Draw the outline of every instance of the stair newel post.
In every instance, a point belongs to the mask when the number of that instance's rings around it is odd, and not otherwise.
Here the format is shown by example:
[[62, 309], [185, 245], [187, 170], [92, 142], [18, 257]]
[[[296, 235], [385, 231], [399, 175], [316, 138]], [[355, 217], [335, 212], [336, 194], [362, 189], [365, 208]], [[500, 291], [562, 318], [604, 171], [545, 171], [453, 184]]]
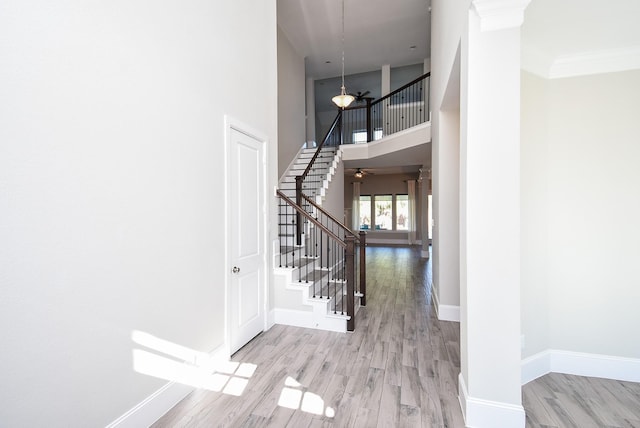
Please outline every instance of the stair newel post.
[[347, 322], [347, 331], [354, 331], [355, 327], [355, 310], [354, 297], [355, 290], [354, 283], [355, 277], [354, 273], [355, 249], [355, 237], [350, 235], [345, 238], [346, 246], [346, 255], [347, 293], [346, 297], [347, 311], [349, 318]]
[[[296, 210], [296, 245], [301, 246], [302, 244], [301, 235], [302, 237], [302, 217], [300, 213]], [[301, 207], [302, 199], [302, 184], [303, 176], [296, 176], [296, 204]]]
[[367, 142], [369, 142], [373, 141], [373, 132], [371, 116], [371, 98], [366, 98], [366, 122], [367, 138]]
[[366, 306], [366, 231], [359, 231], [360, 247], [360, 291], [362, 295], [360, 299], [360, 306]]

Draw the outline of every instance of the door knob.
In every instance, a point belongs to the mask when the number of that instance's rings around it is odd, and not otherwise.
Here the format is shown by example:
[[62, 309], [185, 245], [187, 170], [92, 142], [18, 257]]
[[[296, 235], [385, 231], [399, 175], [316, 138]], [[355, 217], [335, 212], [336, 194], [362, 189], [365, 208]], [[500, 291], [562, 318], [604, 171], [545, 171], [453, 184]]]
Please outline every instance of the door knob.
[[240, 268], [236, 266], [234, 266], [232, 270], [233, 273], [238, 273], [240, 272]]

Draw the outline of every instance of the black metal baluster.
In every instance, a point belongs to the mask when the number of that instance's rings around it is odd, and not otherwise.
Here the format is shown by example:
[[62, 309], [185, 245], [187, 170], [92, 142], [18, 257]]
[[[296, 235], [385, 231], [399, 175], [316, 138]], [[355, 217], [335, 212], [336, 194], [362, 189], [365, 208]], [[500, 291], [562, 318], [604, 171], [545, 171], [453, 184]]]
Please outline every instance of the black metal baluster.
[[[338, 313], [337, 309], [338, 299], [337, 286], [338, 288], [338, 279], [334, 273], [333, 280], [333, 313], [336, 314]], [[334, 240], [334, 258], [337, 258], [338, 252], [338, 247], [337, 242], [336, 244]]]
[[299, 221], [302, 221], [298, 217], [295, 209], [292, 205], [290, 208], [291, 209], [292, 235], [294, 238], [291, 245], [293, 250], [292, 252], [291, 267], [294, 268], [296, 267], [296, 258], [298, 250], [296, 243], [297, 241], [295, 237], [297, 230], [299, 227]]
[[[346, 264], [343, 262], [342, 272], [341, 291], [342, 298], [341, 299], [341, 315], [344, 315], [344, 303], [345, 298], [344, 291], [344, 287], [346, 276], [346, 272], [345, 274], [346, 268]], [[345, 249], [342, 249], [342, 260], [344, 261], [345, 256], [346, 258], [346, 253]]]
[[[326, 285], [327, 293], [327, 299], [329, 296], [329, 290], [328, 286], [330, 279], [330, 263], [331, 253], [330, 244], [328, 236], [326, 238], [326, 261], [326, 265], [325, 272], [327, 273], [326, 277], [327, 281], [325, 285]], [[324, 297], [324, 293], [325, 292], [321, 291], [321, 297]], [[324, 285], [320, 290], [324, 290]]]
[[314, 242], [314, 253], [313, 262], [314, 266], [313, 273], [313, 288], [314, 286], [313, 294], [315, 298], [315, 290], [317, 282], [317, 269], [316, 265], [317, 261], [317, 238], [321, 231], [317, 228], [315, 228], [313, 236]]
[[282, 232], [282, 219], [283, 215], [282, 213], [283, 211], [282, 200], [279, 196], [278, 199], [278, 231], [280, 251], [279, 258], [279, 266], [281, 269], [282, 265], [283, 242], [283, 239], [287, 239], [285, 238]]

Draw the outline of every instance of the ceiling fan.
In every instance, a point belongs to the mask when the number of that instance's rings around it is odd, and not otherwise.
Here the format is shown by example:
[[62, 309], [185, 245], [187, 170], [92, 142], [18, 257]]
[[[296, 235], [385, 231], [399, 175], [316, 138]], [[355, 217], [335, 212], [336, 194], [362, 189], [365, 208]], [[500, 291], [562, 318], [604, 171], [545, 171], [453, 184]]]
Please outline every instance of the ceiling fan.
[[356, 178], [362, 178], [366, 175], [375, 175], [375, 174], [367, 170], [365, 170], [361, 168], [358, 168], [354, 170], [353, 176]]
[[357, 103], [361, 103], [366, 100], [369, 99], [373, 99], [373, 97], [367, 97], [367, 95], [371, 92], [369, 90], [362, 92], [363, 91], [359, 91], [355, 94], [348, 94], [354, 96]]

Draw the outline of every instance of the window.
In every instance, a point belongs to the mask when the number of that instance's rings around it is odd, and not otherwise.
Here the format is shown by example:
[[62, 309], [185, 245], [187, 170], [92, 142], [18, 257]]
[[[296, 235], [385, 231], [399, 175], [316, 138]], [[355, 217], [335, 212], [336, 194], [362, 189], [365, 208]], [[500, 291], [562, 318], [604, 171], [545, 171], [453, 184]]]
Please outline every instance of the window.
[[[354, 145], [355, 144], [363, 143], [367, 143], [367, 134], [366, 130], [361, 130], [359, 131], [354, 131], [352, 137]], [[383, 137], [383, 133], [382, 129], [375, 129], [373, 132], [373, 141], [379, 140]]]
[[365, 195], [361, 195], [359, 201], [359, 217], [360, 215], [359, 224], [359, 229], [366, 230], [371, 228], [371, 196]]
[[353, 142], [354, 144], [365, 143], [367, 142], [367, 135], [366, 131], [354, 131], [353, 134]]
[[374, 198], [375, 217], [374, 224], [376, 230], [393, 230], [392, 205], [392, 195], [375, 195]]
[[409, 210], [409, 202], [407, 194], [400, 194], [396, 195], [361, 195], [359, 201], [359, 230], [389, 230], [408, 231], [411, 220]]
[[404, 194], [405, 195], [396, 195], [396, 230], [409, 230], [409, 224], [410, 220], [409, 215], [409, 206], [408, 195]]

